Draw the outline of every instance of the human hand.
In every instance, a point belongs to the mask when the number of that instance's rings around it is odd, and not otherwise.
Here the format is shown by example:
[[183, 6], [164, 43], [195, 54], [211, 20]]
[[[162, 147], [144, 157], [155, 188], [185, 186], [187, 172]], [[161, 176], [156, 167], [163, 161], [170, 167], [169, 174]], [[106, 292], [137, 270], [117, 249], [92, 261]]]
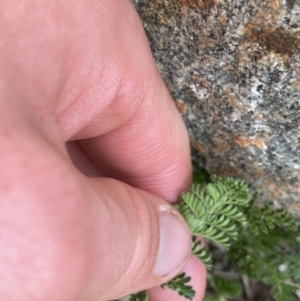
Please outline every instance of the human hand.
[[0, 164], [0, 300], [13, 301], [29, 300], [74, 301], [96, 301], [113, 299], [136, 291], [153, 287], [149, 292], [151, 301], [177, 301], [184, 300], [173, 292], [156, 287], [174, 276], [185, 266], [185, 271], [193, 278], [191, 283], [197, 292], [195, 301], [202, 299], [205, 283], [205, 270], [202, 264], [189, 256], [190, 240], [186, 226], [166, 201], [175, 201], [181, 191], [185, 190], [192, 179], [187, 134], [183, 123], [155, 67], [140, 21], [131, 4], [126, 0], [33, 1], [5, 0], [0, 2]]

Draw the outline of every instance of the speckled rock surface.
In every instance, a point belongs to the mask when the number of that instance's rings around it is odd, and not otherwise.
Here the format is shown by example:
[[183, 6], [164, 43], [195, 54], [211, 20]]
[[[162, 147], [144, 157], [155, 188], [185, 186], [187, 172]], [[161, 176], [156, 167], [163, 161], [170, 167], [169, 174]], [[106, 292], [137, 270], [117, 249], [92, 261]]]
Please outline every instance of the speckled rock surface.
[[294, 0], [152, 0], [132, 0], [143, 22], [157, 66], [181, 112], [188, 128], [192, 144], [197, 151], [198, 157], [209, 172], [221, 175], [234, 175], [245, 179], [252, 187], [260, 192], [260, 200], [274, 199], [278, 205], [283, 207], [300, 219], [300, 0]]

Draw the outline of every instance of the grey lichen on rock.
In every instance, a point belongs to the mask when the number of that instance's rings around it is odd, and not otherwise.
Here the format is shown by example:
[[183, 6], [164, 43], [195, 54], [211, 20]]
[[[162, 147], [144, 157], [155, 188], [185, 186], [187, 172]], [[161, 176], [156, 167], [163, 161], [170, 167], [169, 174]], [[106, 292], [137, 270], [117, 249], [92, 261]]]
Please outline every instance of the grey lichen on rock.
[[229, 175], [241, 177], [253, 188], [260, 192], [260, 200], [272, 199], [300, 219], [300, 0], [230, 0], [132, 0], [143, 22], [157, 66], [188, 127], [191, 142], [208, 171], [220, 175]]

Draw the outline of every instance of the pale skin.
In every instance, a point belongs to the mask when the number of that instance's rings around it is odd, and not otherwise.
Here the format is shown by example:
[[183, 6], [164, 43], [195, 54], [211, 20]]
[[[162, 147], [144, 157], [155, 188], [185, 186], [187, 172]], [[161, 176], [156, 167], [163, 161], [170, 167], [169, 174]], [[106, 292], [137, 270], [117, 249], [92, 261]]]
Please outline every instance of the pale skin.
[[168, 273], [164, 273], [156, 266], [162, 234], [160, 228], [162, 214], [171, 214], [183, 231], [181, 236], [185, 238], [185, 224], [167, 203], [176, 201], [181, 191], [186, 190], [191, 181], [191, 170], [188, 137], [184, 124], [154, 64], [141, 22], [129, 0], [39, 0], [1, 0], [0, 8], [0, 211], [0, 299], [8, 301], [30, 300], [73, 301], [105, 301], [143, 289], [148, 289], [151, 301], [177, 301], [186, 300], [172, 291], [162, 289], [158, 286], [183, 270], [193, 278], [191, 283], [196, 291], [195, 301], [201, 301], [204, 293], [206, 272], [203, 265], [188, 253], [190, 241], [182, 239], [182, 254], [176, 259], [171, 251]]

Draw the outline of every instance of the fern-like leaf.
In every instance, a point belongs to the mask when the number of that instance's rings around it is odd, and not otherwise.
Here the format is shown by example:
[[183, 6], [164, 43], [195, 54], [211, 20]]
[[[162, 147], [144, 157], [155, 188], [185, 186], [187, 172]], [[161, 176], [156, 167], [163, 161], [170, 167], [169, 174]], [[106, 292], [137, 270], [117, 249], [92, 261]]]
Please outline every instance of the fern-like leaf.
[[217, 292], [218, 298], [218, 300], [226, 300], [238, 297], [242, 294], [243, 289], [241, 283], [237, 282], [236, 279], [227, 279], [219, 277], [215, 275], [209, 275], [208, 278], [208, 282], [215, 292]]
[[193, 236], [192, 239], [192, 254], [205, 264], [206, 267], [209, 271], [212, 267], [212, 257], [205, 247], [203, 248], [201, 245], [201, 241], [199, 240], [197, 241], [195, 236]]
[[177, 292], [178, 292], [179, 295], [184, 297], [190, 300], [192, 300], [195, 295], [195, 292], [191, 286], [187, 285], [187, 284], [191, 279], [191, 278], [186, 276], [185, 273], [182, 273], [180, 274], [171, 280], [160, 286], [163, 288], [167, 287]]
[[249, 201], [249, 195], [247, 186], [242, 180], [238, 180], [231, 178], [224, 178], [213, 176], [211, 178], [212, 183], [200, 185], [201, 184], [194, 184], [190, 187], [190, 191], [182, 194], [181, 197], [181, 201], [177, 207], [177, 208], [186, 220], [193, 235], [200, 235], [214, 241], [226, 248], [229, 247], [230, 239], [236, 240], [238, 233], [238, 225], [241, 225], [245, 220], [245, 216], [243, 212], [239, 207], [248, 205]]
[[298, 284], [300, 284], [300, 251], [298, 247], [297, 253], [293, 254], [289, 254], [285, 256], [284, 261], [287, 266], [287, 268], [289, 272], [289, 278], [293, 281]]
[[141, 292], [134, 294], [131, 295], [129, 299], [129, 301], [147, 301], [148, 299], [147, 293], [145, 291], [141, 291]]
[[296, 288], [297, 287], [284, 283], [279, 283], [281, 284], [272, 286], [271, 291], [272, 296], [273, 296], [276, 301], [294, 301], [295, 299], [295, 295], [294, 295]]
[[146, 291], [140, 291], [140, 292], [129, 295], [119, 299], [113, 300], [111, 301], [147, 301], [148, 299], [148, 293], [147, 295]]
[[[250, 279], [263, 282], [271, 287], [271, 293], [276, 301], [286, 301], [295, 300], [294, 293], [299, 285], [300, 267], [300, 244], [297, 238], [300, 232], [293, 233], [286, 227], [279, 227], [276, 222], [275, 228], [272, 230], [268, 228], [267, 233], [263, 232], [259, 226], [257, 235], [252, 231], [252, 227], [246, 227], [239, 236], [238, 240], [231, 245], [227, 257], [232, 264], [232, 268], [240, 275], [246, 274]], [[279, 267], [283, 265], [287, 267], [283, 272]], [[293, 251], [296, 253], [291, 253]]]
[[[202, 248], [201, 241], [196, 241], [196, 236], [199, 235], [229, 249], [225, 257], [230, 267], [239, 275], [247, 275], [250, 280], [262, 281], [271, 287], [271, 293], [277, 301], [293, 301], [295, 290], [299, 287], [300, 277], [300, 241], [295, 237], [300, 237], [300, 231], [293, 235], [290, 230], [297, 230], [295, 220], [281, 209], [276, 209], [272, 201], [260, 208], [253, 206], [257, 195], [255, 193], [250, 200], [248, 189], [245, 183], [241, 180], [211, 176], [211, 182], [207, 184], [208, 178], [202, 178], [199, 184], [193, 184], [188, 192], [182, 193], [180, 202], [176, 207], [185, 219], [193, 236], [192, 253], [210, 269], [212, 265], [212, 259], [206, 248]], [[161, 286], [163, 288], [168, 287], [191, 301], [196, 293], [188, 283], [191, 279], [183, 273]], [[220, 300], [231, 296], [239, 294], [241, 287], [232, 282], [215, 277], [210, 286], [220, 293]], [[144, 301], [148, 299], [146, 292], [140, 292], [118, 300]], [[280, 271], [280, 266], [288, 266], [286, 271]]]
[[288, 229], [293, 231], [297, 230], [297, 226], [293, 218], [286, 212], [281, 208], [274, 209], [274, 202], [269, 202], [261, 208], [255, 207], [251, 207], [253, 208], [247, 210], [246, 215], [249, 226], [255, 234], [259, 234], [261, 232], [266, 234], [270, 231], [274, 230], [276, 226], [288, 228]]

